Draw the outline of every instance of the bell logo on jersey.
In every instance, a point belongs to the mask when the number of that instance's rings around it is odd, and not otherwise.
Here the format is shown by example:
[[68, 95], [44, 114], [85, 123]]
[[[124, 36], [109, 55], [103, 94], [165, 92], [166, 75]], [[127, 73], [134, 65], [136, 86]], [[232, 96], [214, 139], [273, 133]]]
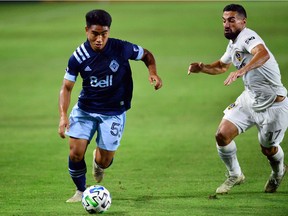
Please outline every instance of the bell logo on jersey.
[[115, 72], [118, 70], [119, 66], [118, 62], [116, 60], [112, 60], [109, 66], [112, 71]]
[[112, 86], [113, 75], [107, 75], [105, 79], [99, 80], [98, 81], [97, 77], [93, 76], [90, 77], [90, 85], [93, 87], [98, 87], [103, 88], [107, 87]]

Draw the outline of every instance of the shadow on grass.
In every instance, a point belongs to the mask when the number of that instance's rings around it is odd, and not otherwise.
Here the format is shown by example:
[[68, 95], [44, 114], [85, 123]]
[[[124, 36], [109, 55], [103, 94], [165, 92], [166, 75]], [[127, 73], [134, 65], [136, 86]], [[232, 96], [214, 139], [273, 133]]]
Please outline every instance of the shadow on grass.
[[[119, 198], [117, 199], [123, 201], [127, 201], [144, 202], [156, 200], [165, 200], [172, 199], [170, 200], [180, 199], [203, 198], [203, 196], [194, 196], [190, 195], [176, 196], [172, 196], [165, 195], [167, 196], [148, 195], [142, 195], [144, 196], [140, 196], [131, 198]], [[208, 195], [207, 196], [208, 198]]]

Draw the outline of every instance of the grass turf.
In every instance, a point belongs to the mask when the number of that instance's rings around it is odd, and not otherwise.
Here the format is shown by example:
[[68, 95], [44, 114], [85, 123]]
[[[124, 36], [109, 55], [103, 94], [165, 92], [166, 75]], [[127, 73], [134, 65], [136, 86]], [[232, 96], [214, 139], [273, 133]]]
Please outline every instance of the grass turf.
[[[217, 154], [215, 147], [214, 134], [222, 115], [222, 110], [237, 97], [243, 88], [240, 80], [229, 87], [224, 87], [223, 82], [227, 74], [216, 76], [200, 75], [186, 76], [186, 70], [191, 61], [211, 62], [219, 58], [224, 52], [227, 42], [223, 35], [221, 15], [225, 2], [161, 2], [82, 3], [48, 3], [0, 3], [0, 71], [1, 75], [0, 96], [0, 135], [1, 139], [0, 162], [1, 175], [0, 186], [0, 215], [52, 215], [88, 215], [79, 203], [66, 205], [65, 200], [74, 193], [74, 186], [68, 174], [67, 167], [68, 145], [67, 140], [61, 140], [57, 135], [58, 120], [57, 99], [67, 61], [76, 47], [85, 40], [84, 23], [84, 16], [87, 11], [96, 8], [107, 9], [112, 15], [111, 37], [121, 38], [143, 46], [153, 52], [157, 60], [158, 71], [164, 81], [164, 87], [160, 91], [154, 92], [147, 79], [147, 72], [142, 62], [131, 62], [135, 86], [132, 107], [127, 116], [127, 123], [121, 146], [117, 152], [113, 166], [107, 170], [105, 179], [102, 184], [108, 188], [112, 195], [112, 205], [106, 215], [144, 216], [153, 215], [287, 215], [288, 179], [284, 180], [278, 192], [274, 194], [263, 194], [263, 187], [270, 172], [267, 160], [261, 155], [257, 140], [257, 132], [254, 128], [236, 139], [238, 147], [238, 157], [247, 179], [245, 184], [234, 188], [229, 195], [209, 199], [209, 195], [213, 195], [217, 186], [225, 180], [224, 167]], [[278, 61], [282, 74], [283, 83], [288, 87], [287, 62], [287, 2], [242, 2], [248, 13], [248, 27], [256, 30], [263, 38]], [[94, 142], [88, 148], [86, 159], [88, 167], [87, 184], [94, 184], [91, 174], [90, 164]], [[81, 82], [78, 82], [73, 92], [72, 106], [76, 101]], [[285, 138], [282, 147], [287, 154], [287, 138]]]

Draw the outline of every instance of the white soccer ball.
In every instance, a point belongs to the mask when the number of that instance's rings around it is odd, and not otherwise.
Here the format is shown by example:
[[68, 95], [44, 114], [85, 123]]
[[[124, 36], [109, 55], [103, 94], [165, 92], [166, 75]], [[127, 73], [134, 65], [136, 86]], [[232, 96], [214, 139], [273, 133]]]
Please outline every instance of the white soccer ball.
[[82, 204], [84, 208], [89, 214], [93, 214], [102, 213], [108, 210], [111, 205], [112, 201], [110, 194], [110, 193], [104, 186], [98, 185], [94, 185], [87, 188], [86, 189], [83, 193], [82, 198]]

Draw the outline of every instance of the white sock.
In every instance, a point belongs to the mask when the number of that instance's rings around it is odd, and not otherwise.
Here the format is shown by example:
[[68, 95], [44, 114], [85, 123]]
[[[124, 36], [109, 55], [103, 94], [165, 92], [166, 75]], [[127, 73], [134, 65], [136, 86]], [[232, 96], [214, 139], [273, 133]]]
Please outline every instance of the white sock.
[[276, 154], [270, 157], [267, 157], [269, 162], [272, 169], [272, 174], [276, 175], [277, 176], [282, 176], [284, 172], [284, 153], [282, 148], [279, 144], [279, 146], [277, 146], [278, 150]]
[[94, 161], [94, 163], [95, 167], [99, 169], [104, 169], [98, 165], [96, 161]]
[[221, 159], [224, 163], [229, 173], [229, 176], [238, 176], [242, 174], [241, 169], [236, 154], [237, 150], [235, 142], [232, 140], [228, 145], [224, 146], [220, 146], [217, 144], [216, 143], [218, 153]]

